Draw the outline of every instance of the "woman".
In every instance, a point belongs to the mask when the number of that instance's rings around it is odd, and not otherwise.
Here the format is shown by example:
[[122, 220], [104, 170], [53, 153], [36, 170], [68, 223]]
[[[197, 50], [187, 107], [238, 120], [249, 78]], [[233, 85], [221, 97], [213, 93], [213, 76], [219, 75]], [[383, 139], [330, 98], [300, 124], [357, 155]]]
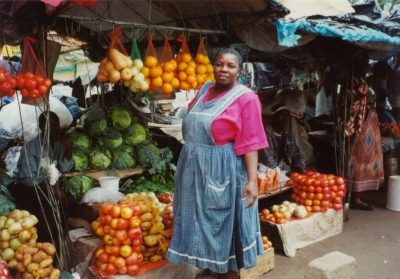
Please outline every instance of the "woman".
[[261, 119], [261, 106], [257, 95], [249, 89], [236, 82], [241, 70], [242, 58], [234, 48], [226, 48], [218, 54], [214, 67], [215, 83], [205, 83], [196, 97], [189, 105], [188, 111], [183, 121], [183, 135], [185, 144], [180, 155], [175, 178], [174, 215], [174, 233], [167, 256], [169, 260], [177, 263], [184, 262], [221, 274], [221, 278], [238, 278], [238, 269], [254, 267], [257, 263], [257, 255], [263, 253], [258, 216], [256, 175], [258, 158], [257, 151], [268, 146]]

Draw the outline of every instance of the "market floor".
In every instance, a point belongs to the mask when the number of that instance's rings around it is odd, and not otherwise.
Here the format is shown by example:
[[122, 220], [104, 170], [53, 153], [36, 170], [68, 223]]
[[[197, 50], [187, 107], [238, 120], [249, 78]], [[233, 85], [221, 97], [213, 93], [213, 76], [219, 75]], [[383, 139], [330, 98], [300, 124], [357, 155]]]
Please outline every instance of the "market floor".
[[294, 258], [290, 258], [282, 254], [275, 253], [275, 266], [272, 270], [260, 277], [260, 279], [272, 278], [297, 279], [303, 279], [307, 265], [311, 261], [333, 251], [339, 251], [355, 258], [357, 265], [357, 278], [370, 279], [370, 278], [383, 279], [400, 279], [400, 212], [393, 211], [386, 209], [386, 191], [375, 191], [364, 194], [364, 201], [374, 205], [376, 209], [372, 212], [349, 209], [348, 220], [344, 222], [344, 227], [342, 233], [319, 242], [297, 250]]

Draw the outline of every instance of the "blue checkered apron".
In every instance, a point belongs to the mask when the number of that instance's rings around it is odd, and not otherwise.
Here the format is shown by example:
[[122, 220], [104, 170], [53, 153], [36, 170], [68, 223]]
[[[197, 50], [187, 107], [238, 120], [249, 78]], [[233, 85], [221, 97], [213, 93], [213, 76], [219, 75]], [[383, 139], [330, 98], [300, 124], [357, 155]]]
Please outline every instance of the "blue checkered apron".
[[211, 133], [211, 124], [228, 106], [244, 93], [248, 92], [248, 88], [239, 85], [234, 87], [231, 92], [221, 98], [202, 103], [208, 89], [214, 83], [207, 83], [202, 88], [195, 102], [184, 118], [182, 131], [185, 143], [180, 155], [175, 178], [174, 207], [174, 231], [167, 257], [170, 261], [178, 263], [183, 262], [203, 268], [208, 268], [215, 272], [225, 273], [229, 270], [238, 270], [235, 253], [234, 224], [235, 213], [238, 220], [239, 231], [243, 252], [243, 264], [246, 269], [255, 266], [257, 262], [257, 255], [263, 253], [258, 214], [258, 206], [257, 201], [251, 208], [243, 209], [247, 202], [241, 200], [247, 180], [247, 173], [243, 157], [235, 154], [232, 142], [221, 146], [216, 146]]

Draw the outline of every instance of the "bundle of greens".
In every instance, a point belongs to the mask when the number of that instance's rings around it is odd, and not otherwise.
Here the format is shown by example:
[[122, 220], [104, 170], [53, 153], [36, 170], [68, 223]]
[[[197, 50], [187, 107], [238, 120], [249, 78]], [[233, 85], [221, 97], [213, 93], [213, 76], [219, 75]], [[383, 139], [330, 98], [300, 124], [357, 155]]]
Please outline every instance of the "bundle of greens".
[[121, 187], [122, 190], [127, 190], [131, 192], [137, 192], [135, 193], [145, 192], [149, 192], [149, 191], [153, 192], [157, 195], [163, 193], [173, 193], [174, 191], [173, 183], [174, 179], [173, 173], [169, 172], [165, 172], [151, 176], [148, 180], [145, 176], [141, 176], [135, 183], [132, 179], [128, 179]]

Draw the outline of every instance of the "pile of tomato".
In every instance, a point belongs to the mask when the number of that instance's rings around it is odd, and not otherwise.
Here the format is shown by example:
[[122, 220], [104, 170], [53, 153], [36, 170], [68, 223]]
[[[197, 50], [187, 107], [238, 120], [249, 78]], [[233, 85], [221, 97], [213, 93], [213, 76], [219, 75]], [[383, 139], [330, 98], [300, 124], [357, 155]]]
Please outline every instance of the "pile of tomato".
[[48, 78], [28, 72], [24, 74], [17, 74], [16, 78], [12, 75], [6, 74], [4, 68], [0, 68], [0, 97], [7, 96], [13, 96], [17, 87], [20, 91], [22, 96], [28, 98], [36, 98], [41, 96], [47, 93], [52, 84], [51, 80]]
[[331, 174], [321, 174], [317, 172], [308, 171], [304, 174], [301, 174], [294, 172], [290, 175], [293, 182], [293, 192], [291, 197], [297, 204], [304, 205], [308, 212], [326, 212], [328, 208], [332, 208], [336, 210], [341, 210], [343, 197], [345, 196], [346, 188], [344, 179], [338, 176]]

